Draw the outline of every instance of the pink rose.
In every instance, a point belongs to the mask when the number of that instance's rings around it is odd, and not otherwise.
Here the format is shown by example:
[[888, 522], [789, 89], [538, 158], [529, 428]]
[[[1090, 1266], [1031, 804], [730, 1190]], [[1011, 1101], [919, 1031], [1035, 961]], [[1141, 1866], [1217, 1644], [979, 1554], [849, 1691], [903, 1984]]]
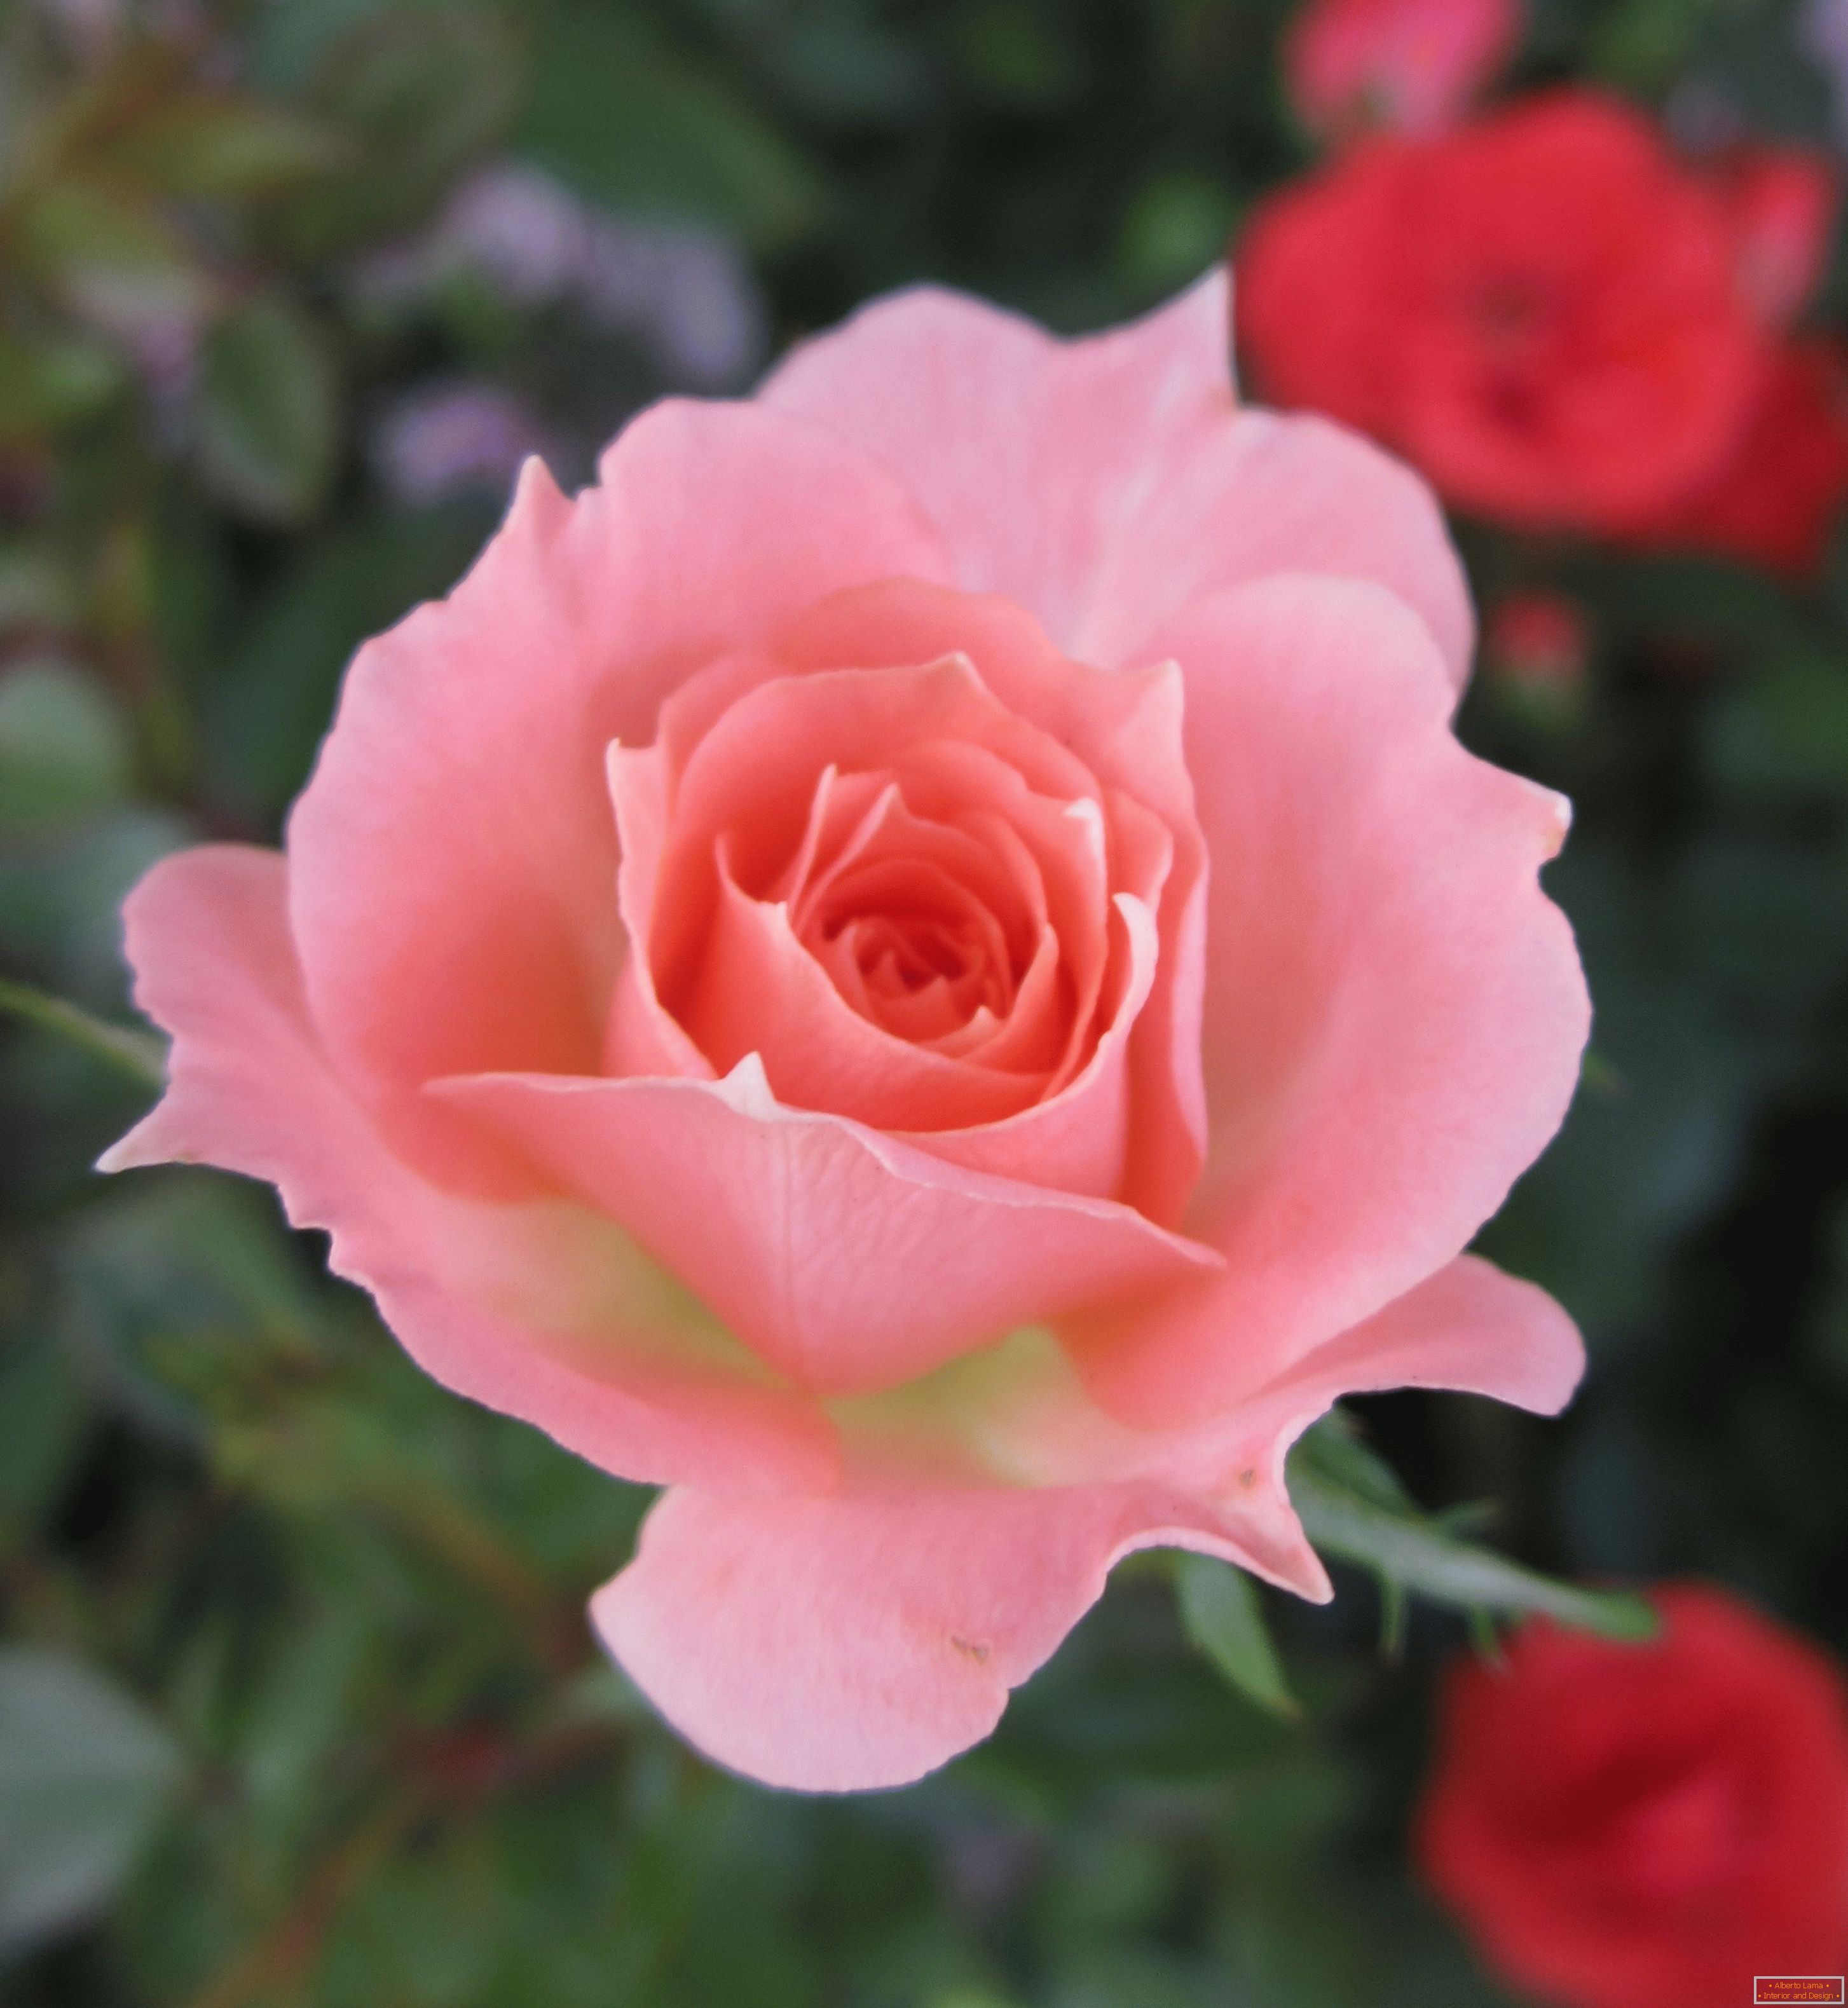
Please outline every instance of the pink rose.
[[281, 855], [213, 845], [157, 866], [127, 910], [140, 1000], [175, 1038], [170, 1092], [105, 1164], [200, 1159], [274, 1181], [429, 1372], [626, 1478], [666, 1485], [633, 1563], [594, 1600], [599, 1633], [669, 1720], [714, 1759], [774, 1784], [845, 1789], [910, 1780], [981, 1738], [1132, 1550], [1161, 1543], [1216, 1554], [1315, 1599], [1330, 1591], [1284, 1490], [1285, 1447], [1341, 1394], [1408, 1384], [1468, 1388], [1552, 1412], [1581, 1370], [1577, 1335], [1544, 1295], [1459, 1252], [1558, 1125], [1573, 1090], [1588, 1009], [1569, 928], [1536, 883], [1566, 825], [1560, 799], [1464, 753], [1448, 723], [1472, 642], [1467, 596], [1436, 508], [1416, 477], [1330, 423], [1239, 409], [1228, 384], [1226, 285], [1218, 274], [1147, 322], [1070, 344], [977, 302], [928, 289], [896, 296], [798, 349], [750, 402], [660, 404], [630, 425], [575, 500], [529, 464], [505, 525], [454, 593], [361, 649]]
[[1306, 128], [1322, 137], [1343, 136], [1375, 126], [1410, 134], [1429, 134], [1455, 122], [1482, 87], [1505, 65], [1521, 38], [1525, 23], [1521, 0], [1306, 0], [1289, 25], [1282, 51], [1289, 102]]

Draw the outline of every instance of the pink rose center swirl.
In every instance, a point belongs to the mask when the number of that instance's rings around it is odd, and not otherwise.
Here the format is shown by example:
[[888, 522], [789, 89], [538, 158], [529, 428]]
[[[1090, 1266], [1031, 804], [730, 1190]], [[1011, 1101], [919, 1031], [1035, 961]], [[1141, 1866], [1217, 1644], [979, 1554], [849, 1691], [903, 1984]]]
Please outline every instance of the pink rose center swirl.
[[[900, 578], [836, 595], [799, 614], [765, 653], [736, 653], [710, 663], [667, 699], [652, 745], [610, 750], [609, 780], [622, 843], [618, 895], [631, 951], [614, 989], [602, 1056], [608, 1074], [725, 1076], [754, 1055], [780, 1104], [854, 1120], [968, 1164], [1114, 1199], [1130, 1174], [1131, 1122], [1161, 1142], [1143, 1158], [1175, 1165], [1176, 1196], [1199, 1166], [1197, 1119], [1172, 1087], [1132, 1092], [1131, 1058], [1162, 1034], [1161, 1013], [1140, 1024], [1159, 982], [1173, 1009], [1197, 1016], [1200, 967], [1162, 967], [1163, 914], [1200, 893], [1204, 854], [1182, 755], [1172, 668], [1127, 678], [1066, 659], [1021, 610], [1002, 601]], [[1146, 730], [1133, 772], [1120, 756], [1125, 726], [1166, 705], [1168, 732]]]

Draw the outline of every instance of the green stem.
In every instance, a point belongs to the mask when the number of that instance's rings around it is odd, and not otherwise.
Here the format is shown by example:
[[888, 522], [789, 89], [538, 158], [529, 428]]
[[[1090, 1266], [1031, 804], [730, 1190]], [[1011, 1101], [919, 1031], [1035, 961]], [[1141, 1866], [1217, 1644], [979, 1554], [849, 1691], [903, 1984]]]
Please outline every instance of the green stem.
[[0, 1013], [5, 1013], [65, 1039], [146, 1087], [163, 1089], [167, 1080], [164, 1051], [160, 1041], [153, 1035], [105, 1021], [71, 1002], [16, 982], [0, 978]]

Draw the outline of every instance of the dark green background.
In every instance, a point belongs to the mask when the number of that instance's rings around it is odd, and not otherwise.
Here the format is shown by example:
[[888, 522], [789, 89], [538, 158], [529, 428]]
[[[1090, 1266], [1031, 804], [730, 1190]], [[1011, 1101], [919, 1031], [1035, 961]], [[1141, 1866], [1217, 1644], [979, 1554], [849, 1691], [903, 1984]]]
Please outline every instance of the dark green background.
[[[589, 1646], [581, 1605], [625, 1556], [644, 1498], [426, 1383], [259, 1190], [208, 1173], [87, 1174], [147, 1095], [81, 1045], [12, 1023], [0, 1033], [0, 1608], [16, 1647], [0, 1654], [0, 2001], [5, 2007], [762, 2008], [813, 2003], [929, 2008], [1464, 2008], [1500, 1999], [1407, 1875], [1403, 1833], [1423, 1759], [1433, 1673], [1465, 1640], [1455, 1617], [1418, 1606], [1400, 1655], [1382, 1656], [1374, 1586], [1349, 1571], [1327, 1610], [1267, 1596], [1304, 1719], [1262, 1715], [1185, 1646], [1162, 1566], [1132, 1563], [987, 1747], [915, 1790], [841, 1803], [778, 1797], [713, 1773], [666, 1734]], [[460, 376], [517, 391], [579, 457], [674, 372], [563, 305], [527, 310], [462, 279], [387, 313], [353, 281], [357, 262], [424, 225], [468, 171], [511, 154], [614, 211], [701, 224], [740, 246], [767, 302], [768, 351], [901, 281], [952, 280], [1077, 329], [1144, 308], [1209, 263], [1255, 196], [1310, 157], [1282, 109], [1274, 50], [1284, 6], [1229, 0], [695, 0], [476, 8], [316, 0], [148, 11], [145, 37], [87, 59], [46, 8], [12, 0], [0, 54], [0, 972], [125, 1020], [115, 908], [150, 859], [200, 834], [274, 837], [356, 640], [452, 581], [495, 518], [486, 493], [412, 508], [380, 484], [369, 443], [397, 397]], [[1482, 1240], [1488, 1253], [1555, 1291], [1585, 1324], [1594, 1369], [1567, 1419], [1542, 1425], [1465, 1399], [1401, 1396], [1364, 1405], [1369, 1434], [1428, 1506], [1493, 1500], [1504, 1547], [1567, 1575], [1719, 1577], [1848, 1647], [1848, 562], [1799, 595], [1739, 571], [1510, 540], [1458, 526], [1482, 594], [1548, 584], [1582, 596], [1595, 643], [1587, 685], [1549, 700], [1485, 674], [1462, 719], [1472, 744], [1574, 795], [1579, 822], [1549, 883], [1578, 926], [1599, 1009], [1595, 1059], [1566, 1132]], [[1740, 0], [1537, 5], [1519, 80], [1593, 76], [1697, 123], [1717, 103], [1760, 133], [1822, 139], [1829, 108], [1783, 7]], [[97, 274], [135, 296], [199, 301], [207, 340], [191, 386], [157, 389], [95, 306]]]

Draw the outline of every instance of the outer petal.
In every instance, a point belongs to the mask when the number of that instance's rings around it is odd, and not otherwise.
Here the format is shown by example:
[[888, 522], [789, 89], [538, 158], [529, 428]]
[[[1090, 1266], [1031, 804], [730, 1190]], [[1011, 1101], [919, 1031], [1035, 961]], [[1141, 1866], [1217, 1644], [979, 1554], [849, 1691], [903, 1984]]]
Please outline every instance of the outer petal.
[[1584, 1345], [1572, 1321], [1553, 1299], [1533, 1284], [1507, 1275], [1479, 1257], [1465, 1255], [1362, 1324], [1316, 1349], [1267, 1393], [1266, 1399], [1286, 1398], [1300, 1413], [1302, 1403], [1314, 1400], [1316, 1415], [1344, 1395], [1413, 1387], [1473, 1392], [1542, 1415], [1556, 1415], [1566, 1406], [1585, 1371]]
[[1740, 277], [1751, 302], [1775, 326], [1794, 319], [1816, 288], [1826, 269], [1842, 195], [1839, 172], [1828, 154], [1815, 148], [1747, 144], [1721, 157], [1716, 172], [1719, 188], [1740, 235]]
[[839, 1467], [837, 1441], [822, 1413], [731, 1343], [607, 1221], [557, 1198], [505, 1206], [459, 1198], [436, 1189], [385, 1149], [371, 1122], [332, 1074], [307, 1021], [284, 912], [285, 865], [274, 853], [221, 845], [191, 850], [157, 864], [127, 903], [128, 939], [140, 1003], [175, 1036], [168, 1094], [101, 1161], [106, 1171], [173, 1161], [210, 1163], [277, 1183], [294, 1223], [330, 1231], [330, 1266], [374, 1294], [383, 1317], [421, 1366], [454, 1391], [541, 1426], [574, 1452], [624, 1477], [739, 1489], [826, 1486]]
[[1328, 1342], [1228, 1411], [1168, 1427], [1136, 1427], [1097, 1405], [1050, 1331], [1025, 1331], [909, 1389], [830, 1405], [843, 1434], [850, 1488], [877, 1489], [903, 1472], [920, 1485], [1076, 1487], [1134, 1481], [1159, 1483], [1207, 1501], [1236, 1500], [1256, 1571], [1313, 1598], [1327, 1596], [1327, 1581], [1302, 1535], [1284, 1491], [1284, 1455], [1301, 1431], [1344, 1395], [1412, 1386], [1475, 1392], [1546, 1414], [1564, 1407], [1584, 1369], [1583, 1347], [1571, 1320], [1546, 1293], [1472, 1257], [1462, 1257], [1362, 1324]]
[[634, 420], [603, 458], [601, 486], [568, 503], [532, 464], [506, 525], [448, 600], [420, 608], [355, 656], [332, 731], [288, 826], [291, 913], [315, 1019], [334, 1063], [385, 1112], [394, 1133], [445, 1180], [493, 1184], [506, 1175], [465, 1126], [406, 1092], [436, 1074], [500, 1067], [594, 1073], [622, 936], [613, 914], [615, 836], [603, 772], [606, 744], [648, 739], [663, 695], [710, 658], [750, 645], [811, 599], [893, 572], [939, 576], [942, 557], [913, 505], [888, 473], [822, 433], [756, 406], [666, 403]]
[[1321, 416], [1246, 411], [1223, 422], [1183, 459], [1164, 468], [1133, 514], [1125, 518], [1097, 571], [1083, 619], [1071, 639], [1076, 652], [1105, 663], [1138, 664], [1161, 659], [1160, 629], [1191, 600], [1204, 594], [1285, 571], [1368, 581], [1389, 589], [1422, 618], [1458, 689], [1467, 681], [1475, 641], [1474, 614], [1466, 582], [1433, 492], [1419, 475], [1341, 425]]
[[1202, 426], [1231, 412], [1228, 277], [1217, 268], [1187, 293], [1147, 320], [1099, 337], [1063, 342], [1028, 320], [946, 289], [918, 287], [870, 303], [838, 329], [797, 346], [761, 388], [760, 401], [817, 422], [896, 471], [944, 536], [958, 585], [1004, 596], [1033, 610], [1058, 642], [1065, 639], [1079, 613], [1114, 521]]
[[[825, 1791], [907, 1784], [988, 1734], [1013, 1687], [1041, 1665], [1100, 1594], [1113, 1562], [1137, 1547], [1170, 1544], [1215, 1554], [1320, 1600], [1330, 1593], [1280, 1488], [1284, 1451], [1303, 1427], [1342, 1392], [1404, 1383], [1464, 1387], [1550, 1409], [1564, 1400], [1582, 1358], [1570, 1324], [1541, 1292], [1467, 1260], [1334, 1345], [1236, 1419], [1213, 1428], [1157, 1434], [1128, 1430], [1093, 1410], [1055, 1368], [1012, 1420], [1032, 1423], [1032, 1454], [1067, 1458], [1066, 1481], [1044, 1486], [925, 1487], [734, 1504], [688, 1488], [669, 1493], [645, 1523], [638, 1557], [592, 1601], [592, 1617], [605, 1642], [675, 1727], [716, 1761], [772, 1784]], [[1009, 1419], [998, 1412], [966, 1424], [1003, 1430]]]
[[1325, 1339], [1368, 1317], [1457, 1255], [1556, 1130], [1575, 1087], [1590, 1009], [1570, 928], [1536, 881], [1567, 825], [1562, 798], [1466, 755], [1447, 730], [1448, 683], [1427, 634], [1394, 599], [1359, 583], [1279, 579], [1200, 603], [1160, 638], [1188, 677], [1188, 747], [1210, 853], [1205, 1062], [1214, 1150], [1188, 1225], [1227, 1255], [1224, 1274], [1138, 1316], [1096, 1319], [1072, 1340], [1097, 1396], [1130, 1419], [1165, 1423], [1238, 1401]]
[[626, 1227], [755, 1351], [803, 1385], [841, 1394], [899, 1384], [1024, 1323], [1087, 1303], [1132, 1297], [1217, 1267], [1212, 1251], [1158, 1228], [1129, 1207], [968, 1171], [846, 1119], [783, 1108], [772, 1097], [754, 1055], [719, 1084], [687, 1080], [568, 1080], [537, 1076], [482, 1076], [441, 1083], [436, 1090], [515, 1141], [552, 1176]]
[[637, 1559], [592, 1600], [592, 1619], [606, 1644], [673, 1727], [714, 1760], [767, 1784], [809, 1791], [853, 1791], [909, 1784], [989, 1734], [1014, 1687], [1043, 1663], [1101, 1593], [1110, 1567], [1121, 1554], [1160, 1541], [1236, 1556], [1206, 1514], [1152, 1487], [1073, 1491], [972, 1492], [732, 1503], [689, 1488], [670, 1491], [649, 1515]]
[[763, 401], [813, 419], [882, 461], [903, 478], [943, 536], [957, 585], [1003, 595], [1030, 609], [1067, 652], [1108, 666], [1152, 659], [1139, 645], [1190, 597], [1280, 570], [1313, 571], [1374, 580], [1398, 592], [1427, 620], [1460, 684], [1466, 675], [1474, 631], [1467, 588], [1434, 500], [1419, 478], [1359, 439], [1324, 422], [1238, 412], [1231, 394], [1227, 278], [1219, 270], [1146, 320], [1101, 336], [1062, 342], [1028, 321], [966, 297], [928, 288], [892, 295], [791, 353], [759, 393]]

